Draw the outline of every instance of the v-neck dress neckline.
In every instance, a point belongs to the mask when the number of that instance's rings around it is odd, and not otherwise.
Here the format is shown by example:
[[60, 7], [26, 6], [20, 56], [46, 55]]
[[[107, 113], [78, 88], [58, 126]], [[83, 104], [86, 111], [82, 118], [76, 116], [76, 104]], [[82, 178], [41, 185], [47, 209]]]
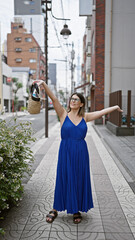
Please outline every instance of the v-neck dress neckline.
[[77, 127], [78, 126], [79, 126], [83, 119], [83, 116], [81, 120], [77, 125], [73, 123], [73, 121], [69, 118], [68, 114], [67, 116], [68, 118], [73, 125]]

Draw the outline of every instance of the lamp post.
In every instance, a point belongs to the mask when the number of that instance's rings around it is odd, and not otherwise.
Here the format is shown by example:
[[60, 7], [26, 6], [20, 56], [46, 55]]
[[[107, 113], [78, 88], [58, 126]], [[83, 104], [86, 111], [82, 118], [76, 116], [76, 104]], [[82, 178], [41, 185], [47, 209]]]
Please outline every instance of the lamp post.
[[[52, 0], [41, 0], [41, 5], [45, 7], [42, 9], [43, 13], [45, 13], [44, 23], [45, 29], [45, 79], [47, 85], [48, 83], [48, 11], [51, 11], [52, 16], [58, 20], [68, 20], [70, 19], [66, 19], [58, 18], [54, 17], [52, 13]], [[47, 139], [48, 135], [48, 97], [46, 93], [45, 94], [45, 136]], [[66, 32], [65, 30], [64, 33], [61, 31], [62, 32], [61, 35], [65, 36], [67, 38], [71, 33], [71, 31], [69, 30], [67, 25], [65, 23], [66, 27], [65, 25]], [[50, 7], [48, 7], [48, 4], [50, 4]]]

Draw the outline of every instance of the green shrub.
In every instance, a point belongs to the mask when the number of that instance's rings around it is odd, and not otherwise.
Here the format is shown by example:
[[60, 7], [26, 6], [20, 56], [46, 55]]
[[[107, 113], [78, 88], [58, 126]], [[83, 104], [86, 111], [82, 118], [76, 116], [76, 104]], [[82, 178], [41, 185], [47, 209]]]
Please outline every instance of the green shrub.
[[[35, 141], [35, 140], [32, 136], [32, 129], [29, 122], [22, 123], [16, 124], [16, 119], [14, 118], [8, 123], [5, 122], [7, 121], [1, 121], [0, 124], [0, 213], [4, 210], [9, 208], [11, 204], [17, 204], [21, 197], [23, 191], [22, 178], [23, 178], [25, 173], [26, 173], [30, 174], [30, 165], [33, 161], [34, 159], [33, 154], [28, 145], [31, 141]], [[3, 231], [3, 229], [0, 229], [1, 234]]]

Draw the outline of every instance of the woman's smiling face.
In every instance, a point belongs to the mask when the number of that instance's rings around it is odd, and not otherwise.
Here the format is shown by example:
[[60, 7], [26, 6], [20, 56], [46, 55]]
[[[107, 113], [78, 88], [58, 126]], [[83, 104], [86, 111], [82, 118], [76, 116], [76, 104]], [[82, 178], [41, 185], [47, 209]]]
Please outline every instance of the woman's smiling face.
[[74, 95], [70, 98], [70, 108], [73, 109], [80, 109], [78, 108], [82, 107], [83, 104], [82, 104], [80, 99], [76, 94]]

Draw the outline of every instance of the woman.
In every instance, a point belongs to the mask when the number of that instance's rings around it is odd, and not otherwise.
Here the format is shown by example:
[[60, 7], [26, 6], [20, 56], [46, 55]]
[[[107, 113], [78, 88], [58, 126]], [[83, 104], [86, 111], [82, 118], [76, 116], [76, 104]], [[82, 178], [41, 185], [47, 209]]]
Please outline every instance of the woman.
[[69, 108], [68, 113], [63, 107], [58, 100], [51, 91], [45, 82], [41, 80], [36, 81], [40, 87], [41, 84], [44, 88], [47, 94], [51, 99], [53, 103], [55, 110], [59, 117], [61, 126], [61, 137], [62, 139], [60, 144], [58, 160], [57, 171], [56, 184], [55, 189], [53, 209], [47, 214], [46, 219], [47, 223], [52, 223], [57, 216], [59, 211], [63, 211], [67, 210], [67, 213], [73, 214], [73, 221], [77, 224], [81, 222], [82, 218], [80, 211], [82, 212], [86, 212], [93, 207], [93, 203], [91, 187], [90, 176], [89, 161], [89, 157], [86, 143], [84, 139], [86, 135], [87, 131], [87, 127], [86, 123], [101, 117], [104, 115], [116, 110], [122, 113], [122, 110], [117, 106], [110, 107], [102, 110], [88, 113], [84, 113], [85, 107], [85, 100], [83, 96], [79, 93], [73, 93], [70, 99], [69, 104]]

